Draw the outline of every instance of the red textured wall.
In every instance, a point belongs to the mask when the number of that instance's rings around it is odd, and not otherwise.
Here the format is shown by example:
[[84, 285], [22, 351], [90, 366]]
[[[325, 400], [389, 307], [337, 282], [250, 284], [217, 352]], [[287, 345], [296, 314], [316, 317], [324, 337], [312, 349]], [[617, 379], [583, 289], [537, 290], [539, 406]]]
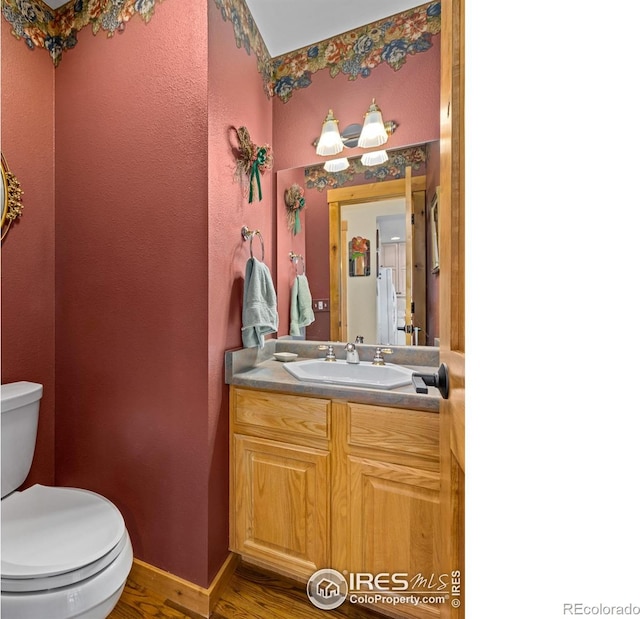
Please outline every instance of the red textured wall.
[[54, 373], [54, 166], [53, 162], [54, 126], [53, 120], [54, 70], [48, 55], [40, 50], [31, 53], [22, 41], [17, 41], [11, 34], [11, 26], [1, 18], [1, 148], [10, 169], [16, 176], [23, 190], [23, 215], [13, 226], [2, 244], [1, 254], [2, 306], [2, 383], [26, 380], [43, 384], [44, 391], [41, 403], [36, 451], [27, 484], [37, 483], [50, 484], [54, 482], [54, 404], [55, 398]]
[[66, 54], [56, 72], [56, 483], [92, 489], [113, 500], [123, 512], [137, 558], [203, 586], [208, 585], [208, 520], [209, 464], [207, 264], [207, 2], [200, 0], [191, 3], [165, 2], [158, 6], [149, 25], [134, 17], [121, 37], [93, 36], [89, 28], [79, 32], [77, 48]]
[[[330, 296], [329, 265], [329, 212], [326, 191], [320, 191], [313, 189], [306, 189], [307, 208], [306, 227], [314, 233], [306, 236], [307, 273], [312, 298], [328, 300]], [[315, 320], [307, 329], [307, 339], [324, 341], [330, 339], [330, 311], [315, 312]]]
[[[209, 1], [208, 168], [208, 230], [208, 263], [209, 429], [209, 545], [210, 549], [209, 568], [210, 577], [218, 569], [228, 547], [228, 389], [224, 383], [224, 350], [241, 347], [241, 307], [245, 268], [249, 255], [249, 243], [243, 240], [240, 229], [245, 225], [261, 231], [265, 246], [265, 262], [270, 267], [275, 282], [276, 235], [272, 198], [273, 190], [273, 172], [267, 172], [261, 179], [263, 199], [249, 204], [242, 185], [234, 180], [237, 142], [236, 128], [246, 126], [253, 142], [260, 146], [273, 143], [271, 104], [264, 91], [255, 56], [236, 46], [232, 23], [223, 21], [214, 3]], [[254, 254], [261, 258], [260, 241], [256, 238], [253, 242]]]

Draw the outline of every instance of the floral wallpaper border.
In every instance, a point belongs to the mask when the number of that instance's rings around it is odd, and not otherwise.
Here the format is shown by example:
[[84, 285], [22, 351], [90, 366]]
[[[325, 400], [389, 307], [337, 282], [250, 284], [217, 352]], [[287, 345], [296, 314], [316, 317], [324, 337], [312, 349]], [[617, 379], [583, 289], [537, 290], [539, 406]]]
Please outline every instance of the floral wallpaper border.
[[153, 15], [156, 4], [162, 0], [71, 0], [56, 10], [52, 10], [40, 0], [2, 0], [2, 14], [12, 27], [12, 34], [19, 39], [24, 39], [30, 50], [39, 47], [48, 51], [56, 67], [60, 62], [63, 51], [71, 49], [77, 44], [77, 31], [90, 25], [95, 36], [100, 30], [106, 31], [109, 38], [117, 32], [123, 32], [126, 24], [135, 14], [148, 23]]
[[215, 4], [220, 11], [223, 20], [232, 22], [237, 48], [244, 48], [249, 56], [252, 50], [256, 56], [258, 66], [258, 70], [262, 77], [265, 91], [270, 98], [273, 94], [272, 81], [272, 59], [254, 20], [244, 0], [215, 0]]
[[349, 168], [343, 171], [334, 173], [325, 171], [322, 163], [305, 169], [305, 186], [310, 189], [314, 188], [320, 191], [336, 188], [355, 180], [356, 175], [363, 175], [365, 180], [372, 181], [382, 181], [400, 179], [405, 177], [405, 167], [410, 165], [413, 171], [418, 171], [428, 163], [430, 149], [428, 144], [410, 147], [388, 151], [389, 160], [381, 165], [368, 167], [361, 164], [359, 156], [349, 160]]
[[[326, 40], [272, 59], [244, 0], [214, 0], [224, 21], [229, 21], [233, 26], [237, 46], [255, 54], [265, 91], [269, 97], [278, 96], [285, 104], [297, 89], [306, 88], [311, 84], [313, 74], [321, 70], [328, 69], [332, 78], [342, 74], [353, 80], [370, 75], [374, 68], [384, 63], [397, 71], [403, 66], [409, 56], [426, 51], [432, 47], [431, 36], [440, 32], [440, 0], [436, 0]], [[76, 47], [78, 30], [90, 25], [94, 35], [103, 30], [109, 37], [124, 31], [127, 22], [136, 14], [148, 23], [153, 15], [156, 4], [163, 0], [71, 0], [57, 10], [52, 10], [40, 0], [1, 0], [3, 17], [12, 25], [12, 34], [19, 39], [23, 39], [30, 49], [42, 48], [48, 51], [55, 66], [60, 63], [63, 52]]]
[[431, 37], [441, 31], [441, 0], [436, 0], [326, 40], [271, 59], [249, 10], [243, 0], [215, 0], [224, 20], [232, 22], [238, 48], [244, 47], [247, 52], [254, 51], [263, 80], [265, 90], [270, 97], [277, 96], [286, 104], [295, 90], [308, 87], [311, 83], [313, 73], [328, 68], [332, 78], [344, 73], [351, 80], [369, 76], [373, 68], [385, 63], [397, 71], [404, 65], [408, 56], [426, 51], [432, 47]]
[[440, 0], [435, 1], [378, 21], [310, 46], [278, 57], [273, 60], [272, 77], [273, 93], [286, 103], [291, 97], [295, 89], [308, 87], [311, 83], [311, 74], [327, 68], [332, 78], [340, 74], [347, 75], [349, 80], [368, 77], [374, 68], [384, 63], [397, 71], [404, 65], [408, 56], [426, 51], [432, 47], [431, 36], [440, 32], [441, 23], [440, 16], [441, 9]]

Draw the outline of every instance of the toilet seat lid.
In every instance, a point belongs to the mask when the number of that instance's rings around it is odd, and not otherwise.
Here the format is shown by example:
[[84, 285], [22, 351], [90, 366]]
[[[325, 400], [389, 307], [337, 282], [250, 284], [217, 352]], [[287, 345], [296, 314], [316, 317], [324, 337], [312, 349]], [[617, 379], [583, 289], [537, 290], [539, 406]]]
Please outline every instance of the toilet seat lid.
[[116, 546], [125, 533], [124, 521], [118, 509], [107, 499], [90, 491], [68, 488], [35, 485], [22, 492], [17, 492], [2, 500], [1, 531], [2, 552], [1, 563], [2, 578], [36, 578], [52, 576], [79, 569], [101, 558]]

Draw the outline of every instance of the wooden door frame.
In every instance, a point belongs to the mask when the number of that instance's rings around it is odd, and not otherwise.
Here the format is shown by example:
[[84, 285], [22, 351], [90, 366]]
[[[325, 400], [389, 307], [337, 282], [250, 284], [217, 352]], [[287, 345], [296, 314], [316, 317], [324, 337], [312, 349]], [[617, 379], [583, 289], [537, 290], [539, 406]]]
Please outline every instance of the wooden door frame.
[[[330, 341], [343, 341], [341, 330], [341, 266], [344, 273], [348, 272], [348, 264], [343, 264], [343, 258], [341, 248], [341, 207], [345, 205], [370, 201], [371, 202], [405, 196], [405, 179], [377, 182], [342, 188], [327, 190], [327, 197], [329, 212], [329, 232], [330, 298], [329, 302], [330, 316]], [[411, 178], [412, 192], [421, 191], [426, 191], [426, 175]]]
[[440, 146], [440, 195], [439, 199], [440, 237], [440, 360], [448, 365], [450, 377], [450, 395], [448, 400], [443, 400], [440, 409], [441, 462], [442, 480], [441, 498], [442, 512], [442, 530], [441, 549], [452, 578], [455, 573], [460, 587], [459, 607], [452, 604], [443, 606], [443, 619], [461, 619], [465, 617], [464, 591], [465, 527], [465, 251], [465, 133], [464, 129], [465, 77], [465, 0], [441, 0], [441, 81]]

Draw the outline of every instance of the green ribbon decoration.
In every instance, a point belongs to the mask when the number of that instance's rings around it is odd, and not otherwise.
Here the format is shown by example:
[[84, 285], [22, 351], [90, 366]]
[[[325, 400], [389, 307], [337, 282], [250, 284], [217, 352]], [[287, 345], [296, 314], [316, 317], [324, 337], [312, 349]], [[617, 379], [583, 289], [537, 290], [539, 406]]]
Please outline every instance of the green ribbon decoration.
[[262, 201], [262, 192], [261, 188], [259, 166], [266, 164], [266, 148], [263, 147], [258, 150], [256, 158], [253, 162], [251, 167], [250, 178], [249, 199], [249, 203], [253, 202], [253, 190], [254, 182], [257, 186], [258, 190], [258, 200]]
[[293, 232], [294, 235], [297, 235], [301, 230], [301, 225], [299, 213], [304, 207], [305, 203], [305, 199], [302, 197], [298, 199], [299, 208], [295, 210], [295, 222]]

